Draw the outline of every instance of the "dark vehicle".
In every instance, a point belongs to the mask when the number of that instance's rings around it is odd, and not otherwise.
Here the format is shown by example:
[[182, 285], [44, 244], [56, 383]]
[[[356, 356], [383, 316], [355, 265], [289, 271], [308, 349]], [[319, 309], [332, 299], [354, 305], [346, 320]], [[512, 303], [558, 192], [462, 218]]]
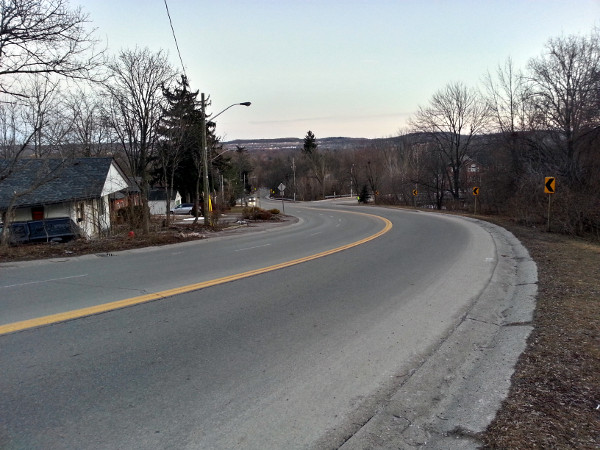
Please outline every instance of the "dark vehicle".
[[[14, 244], [45, 242], [65, 242], [81, 237], [80, 228], [67, 216], [62, 218], [57, 218], [19, 222], [14, 222], [10, 224], [10, 236], [9, 241]], [[3, 225], [0, 223], [0, 236], [3, 231]]]
[[[16, 244], [27, 243], [29, 240], [29, 230], [26, 222], [13, 222], [10, 226], [10, 233], [9, 242], [12, 244]], [[3, 230], [3, 224], [0, 224], [0, 237], [2, 236]]]

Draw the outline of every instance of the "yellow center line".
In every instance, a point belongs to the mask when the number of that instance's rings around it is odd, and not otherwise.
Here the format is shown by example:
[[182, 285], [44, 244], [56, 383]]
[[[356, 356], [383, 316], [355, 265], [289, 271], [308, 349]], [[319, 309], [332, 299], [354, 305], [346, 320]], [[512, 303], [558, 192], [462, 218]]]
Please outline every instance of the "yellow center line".
[[392, 227], [392, 223], [387, 219], [380, 216], [365, 213], [353, 212], [351, 213], [378, 218], [384, 222], [384, 228], [378, 232], [361, 240], [332, 249], [304, 257], [266, 267], [228, 276], [171, 289], [89, 307], [64, 312], [2, 325], [0, 325], [0, 335], [22, 331], [28, 329], [102, 313], [172, 296], [189, 292], [273, 271], [285, 268], [323, 257], [355, 247], [375, 239], [388, 232]]

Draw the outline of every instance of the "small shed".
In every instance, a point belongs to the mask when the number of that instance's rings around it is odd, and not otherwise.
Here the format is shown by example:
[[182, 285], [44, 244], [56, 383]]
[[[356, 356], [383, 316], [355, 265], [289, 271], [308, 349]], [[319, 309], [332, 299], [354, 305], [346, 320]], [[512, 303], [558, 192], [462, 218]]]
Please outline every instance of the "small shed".
[[[165, 188], [154, 188], [149, 191], [149, 197], [148, 202], [150, 213], [153, 215], [166, 215], [167, 207], [167, 192]], [[171, 198], [168, 204], [169, 211], [173, 209], [182, 202], [182, 198], [178, 191], [173, 190], [171, 194]]]

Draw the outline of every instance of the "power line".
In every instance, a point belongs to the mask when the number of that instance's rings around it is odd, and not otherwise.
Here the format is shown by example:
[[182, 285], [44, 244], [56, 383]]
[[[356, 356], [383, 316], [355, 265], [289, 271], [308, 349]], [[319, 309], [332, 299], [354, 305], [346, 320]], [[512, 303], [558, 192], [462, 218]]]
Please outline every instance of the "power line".
[[176, 47], [182, 67], [183, 73], [186, 78], [188, 78], [187, 77], [181, 54], [173, 25], [168, 6], [167, 1], [168, 0], [164, 0], [164, 2], [172, 32]]

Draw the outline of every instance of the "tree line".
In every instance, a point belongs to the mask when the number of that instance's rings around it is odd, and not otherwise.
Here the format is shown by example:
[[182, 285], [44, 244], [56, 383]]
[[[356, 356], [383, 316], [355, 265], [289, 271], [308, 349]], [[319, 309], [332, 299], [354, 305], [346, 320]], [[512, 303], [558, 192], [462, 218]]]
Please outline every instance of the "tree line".
[[596, 28], [587, 35], [562, 36], [549, 39], [540, 55], [532, 58], [524, 68], [517, 68], [510, 58], [483, 76], [479, 86], [470, 87], [459, 81], [450, 82], [434, 93], [427, 103], [419, 107], [397, 137], [373, 140], [368, 144], [346, 151], [321, 148], [312, 131], [306, 133], [303, 148], [255, 162], [265, 183], [273, 188], [284, 179], [300, 199], [307, 200], [348, 193], [383, 203], [426, 206], [439, 209], [472, 209], [475, 199], [472, 193], [473, 187], [479, 187], [478, 202], [486, 213], [505, 214], [522, 223], [531, 224], [545, 223], [547, 215], [547, 197], [544, 193], [544, 177], [555, 177], [557, 186], [553, 201], [553, 227], [559, 231], [576, 234], [593, 233], [600, 237], [600, 151], [599, 147], [600, 101], [600, 33]]

